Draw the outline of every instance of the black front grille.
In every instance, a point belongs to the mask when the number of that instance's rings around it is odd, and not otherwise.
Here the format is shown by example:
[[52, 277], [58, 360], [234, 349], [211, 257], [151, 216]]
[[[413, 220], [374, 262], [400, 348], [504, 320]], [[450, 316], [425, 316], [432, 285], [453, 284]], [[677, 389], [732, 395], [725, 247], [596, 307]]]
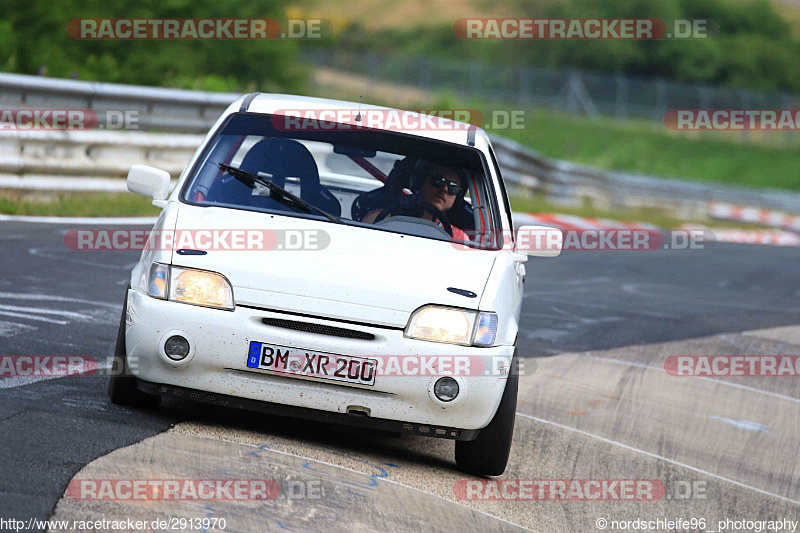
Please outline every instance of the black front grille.
[[273, 318], [262, 318], [263, 323], [271, 326], [317, 334], [338, 337], [365, 340], [375, 340], [375, 335], [365, 332], [313, 323]]

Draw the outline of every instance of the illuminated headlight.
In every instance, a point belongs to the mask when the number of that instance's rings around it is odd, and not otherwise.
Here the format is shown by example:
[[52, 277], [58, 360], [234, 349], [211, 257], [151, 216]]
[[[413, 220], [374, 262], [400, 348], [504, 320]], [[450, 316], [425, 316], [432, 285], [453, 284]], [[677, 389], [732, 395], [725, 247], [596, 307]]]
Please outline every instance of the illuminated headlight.
[[170, 285], [170, 300], [202, 306], [229, 309], [234, 309], [232, 288], [227, 279], [220, 274], [207, 271], [172, 267]]
[[463, 345], [492, 346], [495, 340], [498, 322], [497, 317], [494, 313], [477, 312], [459, 309], [434, 306], [426, 306], [414, 311], [405, 332], [406, 337], [437, 342]]
[[207, 271], [177, 267], [170, 267], [155, 262], [151, 267], [148, 285], [148, 294], [153, 297], [167, 300], [167, 294], [169, 300], [201, 306], [230, 310], [234, 310], [234, 304], [232, 287], [226, 278], [220, 274]]

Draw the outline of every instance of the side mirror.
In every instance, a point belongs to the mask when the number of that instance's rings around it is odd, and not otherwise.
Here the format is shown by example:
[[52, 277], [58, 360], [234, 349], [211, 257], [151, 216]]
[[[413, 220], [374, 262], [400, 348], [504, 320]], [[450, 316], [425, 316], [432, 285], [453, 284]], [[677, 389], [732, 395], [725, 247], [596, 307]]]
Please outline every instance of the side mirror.
[[537, 257], [556, 257], [560, 255], [563, 244], [563, 235], [561, 229], [543, 226], [521, 226], [517, 233], [515, 247], [514, 251], [521, 254]]
[[169, 173], [163, 170], [148, 166], [142, 165], [134, 165], [130, 168], [127, 178], [127, 187], [129, 191], [151, 198], [155, 201], [162, 201], [167, 199], [170, 191], [170, 177]]

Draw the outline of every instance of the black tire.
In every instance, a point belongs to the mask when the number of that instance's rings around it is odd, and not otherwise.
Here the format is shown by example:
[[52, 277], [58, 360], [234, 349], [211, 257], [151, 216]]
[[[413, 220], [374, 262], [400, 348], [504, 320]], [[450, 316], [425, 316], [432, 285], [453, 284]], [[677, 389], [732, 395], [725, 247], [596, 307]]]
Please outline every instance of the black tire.
[[518, 374], [516, 357], [514, 357], [509, 375], [501, 401], [496, 413], [491, 421], [485, 428], [481, 429], [477, 438], [471, 441], [456, 441], [455, 448], [455, 455], [456, 463], [460, 470], [468, 474], [484, 476], [498, 476], [504, 473], [509, 458], [515, 420], [519, 378]]
[[127, 289], [126, 291], [126, 299], [123, 305], [122, 314], [117, 339], [108, 390], [109, 397], [114, 404], [124, 406], [156, 408], [160, 403], [162, 397], [144, 393], [138, 389], [136, 379], [131, 372], [127, 364], [126, 349], [125, 322], [127, 307]]

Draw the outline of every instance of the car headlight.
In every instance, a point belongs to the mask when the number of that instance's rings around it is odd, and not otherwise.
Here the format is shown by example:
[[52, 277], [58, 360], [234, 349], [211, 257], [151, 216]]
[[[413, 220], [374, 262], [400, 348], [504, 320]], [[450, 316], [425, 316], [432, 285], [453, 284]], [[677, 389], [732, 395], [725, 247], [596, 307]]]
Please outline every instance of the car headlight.
[[229, 281], [222, 275], [214, 272], [180, 267], [170, 267], [155, 262], [151, 267], [147, 293], [152, 297], [207, 307], [230, 310], [234, 309], [233, 291]]
[[436, 306], [425, 306], [413, 312], [405, 331], [406, 337], [424, 340], [469, 346], [473, 345], [487, 347], [493, 345], [496, 337], [498, 321], [496, 314], [488, 312], [480, 312]]

